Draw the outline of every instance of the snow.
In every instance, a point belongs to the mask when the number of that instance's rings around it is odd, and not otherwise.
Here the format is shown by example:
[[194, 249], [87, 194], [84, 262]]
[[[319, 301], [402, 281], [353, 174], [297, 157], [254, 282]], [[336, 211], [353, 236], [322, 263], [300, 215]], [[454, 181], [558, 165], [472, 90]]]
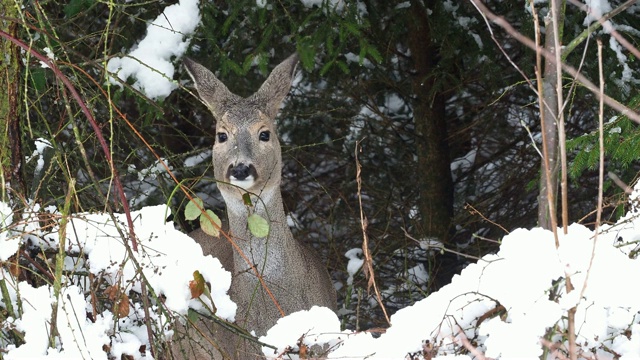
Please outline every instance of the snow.
[[17, 252], [20, 244], [20, 238], [16, 236], [12, 237], [6, 230], [11, 224], [13, 220], [13, 210], [6, 204], [0, 201], [0, 244], [3, 244], [0, 247], [0, 262], [5, 262], [13, 255]]
[[44, 167], [45, 157], [45, 153], [46, 149], [52, 148], [51, 144], [48, 140], [41, 138], [37, 138], [34, 142], [35, 148], [31, 156], [26, 159], [27, 163], [33, 160], [31, 159], [36, 159], [37, 163], [35, 169], [35, 173], [40, 173]]
[[184, 160], [184, 166], [187, 167], [191, 167], [196, 166], [200, 164], [206, 160], [210, 159], [212, 155], [212, 150], [210, 149], [206, 149], [194, 155], [189, 157]]
[[349, 286], [353, 285], [353, 280], [356, 273], [357, 273], [364, 263], [364, 260], [359, 257], [363, 255], [362, 249], [356, 248], [348, 250], [345, 254], [345, 258], [346, 256], [349, 260], [347, 266], [347, 270], [348, 276], [347, 283]]
[[[634, 71], [630, 65], [624, 49], [622, 45], [618, 42], [614, 36], [609, 37], [609, 47], [615, 54], [622, 68], [620, 76], [616, 75], [613, 79], [617, 86], [618, 86], [625, 90], [622, 92], [627, 93], [631, 85], [639, 81], [634, 77]], [[584, 0], [588, 8], [583, 24], [586, 27], [600, 20], [604, 15], [613, 10], [612, 6], [608, 0]], [[627, 28], [627, 26], [619, 26], [615, 24], [610, 20], [608, 20], [603, 23], [602, 32], [609, 34], [617, 28]]]
[[[625, 358], [637, 358], [640, 353], [640, 298], [635, 287], [627, 281], [638, 278], [640, 271], [638, 260], [629, 258], [630, 243], [637, 240], [640, 222], [635, 215], [622, 219], [618, 224], [603, 229], [596, 242], [592, 231], [581, 225], [573, 224], [567, 234], [560, 237], [560, 247], [556, 249], [553, 233], [539, 228], [517, 230], [505, 237], [498, 253], [483, 257], [478, 263], [470, 265], [448, 285], [412, 306], [402, 309], [391, 317], [391, 327], [377, 339], [365, 333], [340, 332], [338, 324], [325, 332], [337, 334], [333, 339], [324, 340], [337, 349], [329, 354], [329, 358], [358, 358], [403, 359], [410, 353], [420, 353], [424, 343], [438, 344], [437, 355], [454, 354], [462, 349], [462, 338], [474, 339], [480, 351], [486, 356], [496, 358], [539, 358], [545, 349], [539, 342], [555, 326], [566, 329], [564, 317], [568, 308], [577, 304], [576, 322], [578, 341], [582, 345], [583, 357], [611, 357], [614, 352]], [[290, 316], [308, 328], [319, 318], [310, 312], [301, 312]], [[282, 337], [289, 337], [289, 345], [295, 348], [297, 339], [306, 332], [297, 327], [291, 335], [278, 331]], [[562, 280], [568, 270], [575, 289], [566, 295]], [[271, 333], [266, 339], [282, 350], [287, 342]], [[503, 315], [494, 317], [486, 316], [496, 309], [504, 309]], [[552, 341], [561, 341], [560, 332], [555, 331]], [[321, 320], [326, 321], [329, 314], [324, 314]], [[466, 354], [454, 358], [467, 359]], [[265, 356], [274, 353], [265, 350]]]
[[[598, 235], [583, 225], [572, 224], [565, 235], [559, 229], [559, 248], [552, 232], [538, 228], [515, 230], [503, 238], [499, 251], [469, 265], [440, 290], [392, 315], [390, 327], [377, 338], [368, 333], [343, 330], [338, 316], [328, 309], [319, 306], [284, 317], [260, 340], [277, 348], [264, 347], [265, 357], [274, 358], [296, 350], [302, 340], [310, 349], [314, 345], [328, 351], [327, 357], [339, 359], [405, 359], [410, 354], [418, 359], [425, 358], [424, 348], [436, 359], [469, 359], [468, 348], [490, 358], [539, 358], [545, 354], [544, 339], [557, 346], [565, 346], [563, 332], [567, 327], [566, 313], [576, 305], [575, 321], [581, 358], [637, 358], [640, 353], [640, 299], [632, 279], [640, 278], [640, 261], [628, 256], [637, 250], [640, 234], [640, 211], [637, 206], [640, 186], [636, 185], [631, 198], [632, 210], [616, 224], [602, 226]], [[140, 292], [139, 269], [143, 273], [153, 291], [164, 296], [163, 306], [178, 314], [186, 314], [188, 308], [202, 309], [202, 303], [191, 298], [188, 284], [197, 269], [210, 285], [219, 316], [233, 320], [236, 308], [227, 295], [231, 277], [215, 258], [203, 256], [200, 246], [165, 220], [170, 210], [164, 206], [153, 206], [132, 213], [141, 251], [133, 253], [128, 250], [117, 230], [127, 232], [124, 216], [93, 213], [73, 214], [67, 226], [67, 267], [85, 270], [123, 288], [123, 293]], [[107, 309], [99, 313], [92, 322], [85, 313], [91, 312], [92, 294], [78, 275], [63, 279], [61, 294], [57, 297], [59, 334], [52, 348], [49, 341], [52, 307], [57, 301], [52, 287], [46, 285], [35, 288], [23, 281], [18, 281], [2, 267], [0, 275], [6, 283], [14, 310], [21, 302], [22, 312], [6, 318], [1, 327], [16, 329], [24, 334], [25, 345], [2, 344], [5, 359], [90, 357], [96, 359], [126, 355], [135, 359], [152, 357], [148, 350], [141, 354], [139, 348], [149, 349], [142, 304], [131, 295], [129, 313], [119, 319]], [[0, 207], [4, 222], [1, 238], [4, 259], [16, 250], [13, 238], [56, 249], [59, 243], [59, 224], [47, 231], [40, 229], [35, 205], [14, 228], [8, 227], [11, 216], [10, 208], [4, 203]], [[166, 325], [170, 320], [157, 311], [158, 303], [152, 301], [150, 321], [155, 331], [168, 339], [173, 335]], [[361, 248], [347, 252], [349, 274], [353, 276], [361, 266]], [[419, 281], [429, 276], [425, 268], [416, 267], [409, 271]], [[574, 289], [567, 294], [565, 284], [566, 273], [570, 275]], [[47, 210], [55, 219], [62, 215], [50, 206]], [[105, 343], [110, 345], [109, 355], [101, 349]]]
[[[273, 359], [289, 349], [298, 350], [300, 338], [308, 346], [326, 344], [328, 358], [349, 359], [399, 359], [412, 358], [471, 359], [465, 344], [473, 343], [473, 350], [492, 358], [540, 358], [546, 351], [541, 339], [566, 347], [562, 333], [567, 327], [566, 313], [576, 305], [576, 330], [582, 358], [605, 358], [638, 359], [640, 352], [640, 300], [635, 283], [640, 276], [640, 260], [629, 257], [640, 249], [640, 210], [633, 206], [631, 211], [615, 224], [601, 227], [598, 234], [581, 225], [573, 224], [564, 235], [560, 229], [558, 249], [552, 232], [541, 229], [518, 229], [504, 237], [498, 253], [487, 255], [467, 267], [440, 290], [392, 315], [390, 328], [377, 338], [366, 332], [356, 332], [342, 329], [339, 317], [327, 308], [316, 307], [284, 317], [260, 340], [277, 348], [264, 347], [264, 355]], [[70, 215], [66, 230], [66, 270], [76, 269], [88, 272], [131, 295], [141, 292], [140, 273], [144, 275], [154, 293], [164, 296], [162, 304], [151, 300], [150, 321], [154, 331], [170, 339], [172, 333], [166, 326], [170, 321], [157, 307], [162, 306], [176, 314], [185, 315], [189, 308], [200, 310], [212, 302], [205, 297], [193, 300], [188, 285], [197, 269], [211, 286], [210, 292], [220, 317], [233, 321], [236, 307], [227, 294], [231, 279], [218, 260], [204, 255], [198, 244], [165, 220], [171, 212], [166, 206], [152, 206], [131, 213], [140, 250], [134, 254], [128, 247], [126, 219], [123, 214], [81, 213]], [[58, 296], [50, 285], [35, 288], [1, 266], [0, 279], [6, 287], [14, 312], [3, 315], [1, 328], [21, 331], [25, 344], [17, 346], [6, 337], [0, 337], [0, 348], [4, 359], [146, 358], [151, 359], [143, 308], [138, 296], [129, 296], [130, 311], [121, 318], [107, 309], [88, 318], [94, 299], [85, 275], [71, 275], [62, 279], [62, 287]], [[124, 56], [110, 59], [106, 68], [124, 81], [133, 78], [133, 87], [152, 99], [167, 97], [175, 87], [173, 61], [183, 55], [200, 20], [197, 0], [179, 0], [148, 25], [146, 36]], [[8, 262], [21, 246], [57, 251], [60, 243], [60, 211], [31, 202], [20, 221], [15, 220], [10, 205], [0, 202], [0, 261]], [[584, 0], [590, 9], [583, 23], [587, 26], [612, 9], [608, 0]], [[361, 248], [345, 253], [350, 285], [363, 263]], [[623, 66], [620, 82], [631, 83], [633, 73], [617, 41], [611, 37], [610, 46]], [[323, 6], [341, 12], [346, 2], [340, 0], [300, 0], [306, 8]], [[166, 175], [165, 169], [157, 162], [139, 172], [141, 183]], [[36, 172], [43, 171], [45, 150], [52, 145], [40, 138], [30, 159], [38, 162]], [[456, 17], [461, 28], [469, 29], [475, 20], [457, 15], [458, 2], [447, 0], [442, 5]], [[347, 138], [356, 138], [365, 118], [378, 116], [365, 106]], [[429, 275], [424, 265], [420, 264], [407, 271], [416, 283], [426, 282]], [[475, 160], [475, 150], [452, 163], [452, 170], [463, 170]], [[208, 150], [185, 160], [185, 166], [194, 166], [209, 158]], [[385, 107], [396, 109], [405, 104], [397, 95], [389, 95]], [[51, 345], [50, 334], [54, 305], [58, 333]], [[41, 227], [42, 214], [48, 214], [55, 225], [48, 229]], [[419, 245], [424, 249], [440, 249], [443, 245], [425, 240]], [[567, 294], [564, 281], [569, 273], [574, 289]], [[631, 204], [637, 204], [640, 193], [639, 185], [631, 196]], [[347, 62], [361, 62], [356, 54], [346, 53]], [[256, 6], [270, 8], [268, 0], [256, 0]], [[3, 296], [0, 305], [6, 312], [10, 308]], [[409, 8], [410, 2], [400, 2], [396, 8]], [[483, 45], [478, 35], [472, 34], [480, 49]], [[50, 59], [55, 59], [52, 51], [44, 49]], [[143, 202], [144, 198], [135, 198], [132, 203]], [[364, 58], [362, 66], [372, 66]], [[109, 355], [102, 349], [109, 344]]]
[[327, 5], [329, 9], [332, 9], [339, 13], [343, 10], [345, 5], [345, 1], [343, 0], [301, 0], [302, 4], [307, 8], [311, 8], [315, 6], [321, 7], [325, 4]]
[[[164, 295], [163, 307], [177, 314], [185, 315], [189, 308], [203, 310], [203, 303], [210, 307], [212, 302], [205, 296], [193, 300], [188, 285], [197, 269], [211, 286], [210, 292], [219, 317], [234, 321], [236, 306], [227, 295], [232, 275], [223, 269], [219, 261], [209, 256], [203, 256], [201, 247], [187, 235], [175, 229], [173, 223], [164, 220], [171, 212], [165, 205], [144, 208], [131, 214], [139, 242], [139, 253], [131, 252], [121, 238], [120, 231], [127, 233], [124, 214], [115, 214], [113, 220], [108, 214], [96, 213], [74, 214], [69, 220], [66, 231], [67, 257], [65, 264], [84, 269], [105, 280], [108, 284], [120, 286], [124, 294], [141, 291], [139, 272], [143, 273], [149, 287], [158, 295]], [[107, 310], [99, 314], [95, 322], [89, 321], [86, 314], [93, 301], [90, 289], [79, 285], [86, 283], [77, 276], [63, 279], [63, 290], [58, 299], [58, 325], [60, 329], [55, 348], [49, 348], [49, 337], [53, 290], [51, 286], [35, 288], [23, 281], [18, 282], [4, 268], [0, 268], [2, 277], [9, 282], [8, 287], [14, 310], [18, 308], [20, 302], [23, 310], [22, 316], [10, 324], [24, 333], [25, 344], [18, 347], [8, 344], [0, 344], [9, 350], [4, 355], [6, 359], [34, 358], [76, 358], [83, 354], [91, 354], [91, 358], [107, 358], [107, 354], [102, 350], [103, 345], [111, 345], [111, 355], [125, 354], [140, 358], [140, 345], [145, 345], [149, 349], [146, 327], [141, 321], [144, 317], [142, 304], [134, 302], [126, 316], [114, 327], [114, 315]], [[46, 244], [55, 249], [59, 243], [59, 229], [57, 225], [46, 233], [43, 229], [18, 227], [14, 230], [3, 228], [2, 239], [11, 239], [22, 233], [22, 241], [40, 238], [39, 245]], [[156, 329], [162, 329], [170, 320], [152, 309], [152, 323]], [[23, 224], [38, 224], [37, 212], [25, 212]], [[80, 255], [86, 256], [86, 261], [82, 261]], [[84, 341], [78, 341], [79, 336], [83, 337]], [[131, 259], [132, 255], [139, 267]], [[165, 335], [172, 336], [168, 330]], [[1, 247], [4, 253], [5, 243]], [[8, 207], [3, 204], [0, 209]]]
[[592, 22], [597, 21], [605, 14], [611, 11], [612, 9], [611, 5], [608, 0], [584, 0], [586, 5], [588, 6], [588, 10], [583, 24], [588, 27]]
[[[136, 78], [133, 88], [141, 91], [148, 97], [152, 99], [165, 98], [177, 87], [176, 83], [172, 80], [175, 70], [171, 59], [181, 57], [186, 51], [189, 44], [188, 37], [194, 32], [196, 27], [200, 22], [200, 15], [197, 0], [180, 0], [180, 2], [165, 8], [164, 12], [148, 25], [146, 36], [131, 50], [127, 56], [111, 58], [107, 64], [107, 70], [118, 75], [121, 81], [125, 81], [130, 77]], [[120, 84], [114, 79], [109, 79], [114, 84]]]
[[[54, 54], [50, 48], [48, 47], [44, 47], [43, 50], [48, 58], [51, 60], [56, 60], [56, 58]], [[41, 61], [39, 61], [41, 67], [44, 68], [49, 68], [49, 67], [45, 62]]]
[[[277, 351], [267, 347], [263, 347], [263, 352], [266, 356], [281, 354], [291, 345], [287, 340], [293, 334], [298, 334], [298, 340], [300, 335], [304, 335], [303, 341], [305, 345], [310, 346], [317, 344], [328, 344], [332, 347], [340, 341], [334, 338], [337, 328], [339, 333], [340, 322], [336, 315], [329, 309], [325, 307], [314, 306], [309, 310], [303, 310], [292, 314], [278, 320], [277, 324], [270, 329], [265, 336], [260, 337], [260, 341], [278, 347]], [[299, 350], [299, 345], [295, 344], [290, 348], [295, 351]]]

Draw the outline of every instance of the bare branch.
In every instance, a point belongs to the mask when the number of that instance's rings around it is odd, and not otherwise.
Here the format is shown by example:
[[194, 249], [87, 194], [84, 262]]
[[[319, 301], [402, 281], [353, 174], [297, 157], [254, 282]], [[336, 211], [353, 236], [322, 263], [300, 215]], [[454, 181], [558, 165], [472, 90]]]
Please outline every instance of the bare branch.
[[[468, 0], [481, 12], [482, 16], [485, 16], [493, 22], [505, 30], [511, 36], [526, 46], [535, 51], [539, 51], [547, 59], [555, 63], [555, 59], [554, 55], [537, 45], [529, 38], [519, 32], [507, 21], [504, 18], [493, 13], [479, 0]], [[599, 98], [603, 99], [604, 103], [628, 118], [640, 124], [640, 114], [605, 94], [601, 94], [597, 86], [574, 68], [573, 66], [563, 63], [561, 65], [563, 70], [574, 77], [586, 88]]]

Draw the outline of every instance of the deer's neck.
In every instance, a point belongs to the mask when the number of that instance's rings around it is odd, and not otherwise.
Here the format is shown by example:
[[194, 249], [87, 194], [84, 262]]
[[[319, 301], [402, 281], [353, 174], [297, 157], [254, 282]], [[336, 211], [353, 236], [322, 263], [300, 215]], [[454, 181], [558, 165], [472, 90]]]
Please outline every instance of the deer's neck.
[[[282, 273], [282, 268], [287, 262], [286, 255], [287, 249], [296, 245], [287, 224], [279, 189], [263, 192], [259, 199], [252, 196], [253, 210], [246, 206], [241, 198], [236, 196], [231, 199], [225, 198], [229, 219], [230, 233], [236, 243], [247, 259], [243, 257], [239, 252], [234, 251], [234, 265], [236, 274], [245, 271], [255, 274], [247, 263], [248, 259], [264, 277], [276, 280]], [[270, 229], [268, 237], [258, 238], [252, 235], [248, 228], [248, 216], [255, 213], [268, 221]]]

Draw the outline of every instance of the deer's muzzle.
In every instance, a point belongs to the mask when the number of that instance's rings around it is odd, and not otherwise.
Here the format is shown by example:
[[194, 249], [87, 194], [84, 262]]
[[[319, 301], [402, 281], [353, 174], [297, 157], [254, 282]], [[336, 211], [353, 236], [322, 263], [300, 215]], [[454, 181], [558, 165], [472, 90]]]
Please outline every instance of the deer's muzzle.
[[227, 177], [231, 184], [241, 187], [248, 191], [255, 182], [258, 177], [257, 170], [253, 164], [238, 163], [237, 165], [231, 164], [228, 169], [227, 173]]

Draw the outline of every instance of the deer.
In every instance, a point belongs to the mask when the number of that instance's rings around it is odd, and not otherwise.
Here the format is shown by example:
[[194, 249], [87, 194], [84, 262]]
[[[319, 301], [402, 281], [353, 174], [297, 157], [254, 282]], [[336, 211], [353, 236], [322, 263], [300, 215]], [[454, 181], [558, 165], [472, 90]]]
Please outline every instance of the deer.
[[[238, 306], [236, 324], [258, 337], [263, 335], [283, 316], [297, 311], [310, 309], [313, 305], [324, 306], [336, 311], [336, 292], [326, 267], [312, 249], [294, 238], [289, 228], [282, 200], [281, 189], [282, 155], [276, 129], [275, 119], [281, 105], [290, 90], [299, 60], [298, 55], [294, 53], [275, 67], [259, 89], [251, 96], [244, 98], [233, 93], [206, 67], [188, 58], [182, 60], [195, 86], [198, 96], [216, 120], [212, 157], [215, 178], [227, 209], [228, 225], [227, 233], [239, 249], [234, 248], [226, 237], [212, 237], [199, 228], [188, 235], [202, 246], [204, 254], [216, 256], [225, 268], [233, 274], [229, 295]], [[174, 341], [171, 351], [176, 358], [209, 359], [240, 359], [261, 358], [260, 347], [237, 332], [203, 317], [195, 323], [185, 325], [187, 337], [198, 345], [179, 347]], [[248, 216], [254, 212], [269, 221], [269, 235], [265, 238], [257, 238], [248, 229]], [[246, 200], [246, 193], [252, 198], [249, 206]], [[274, 295], [272, 299], [266, 288]], [[256, 269], [263, 280], [256, 275]]]

